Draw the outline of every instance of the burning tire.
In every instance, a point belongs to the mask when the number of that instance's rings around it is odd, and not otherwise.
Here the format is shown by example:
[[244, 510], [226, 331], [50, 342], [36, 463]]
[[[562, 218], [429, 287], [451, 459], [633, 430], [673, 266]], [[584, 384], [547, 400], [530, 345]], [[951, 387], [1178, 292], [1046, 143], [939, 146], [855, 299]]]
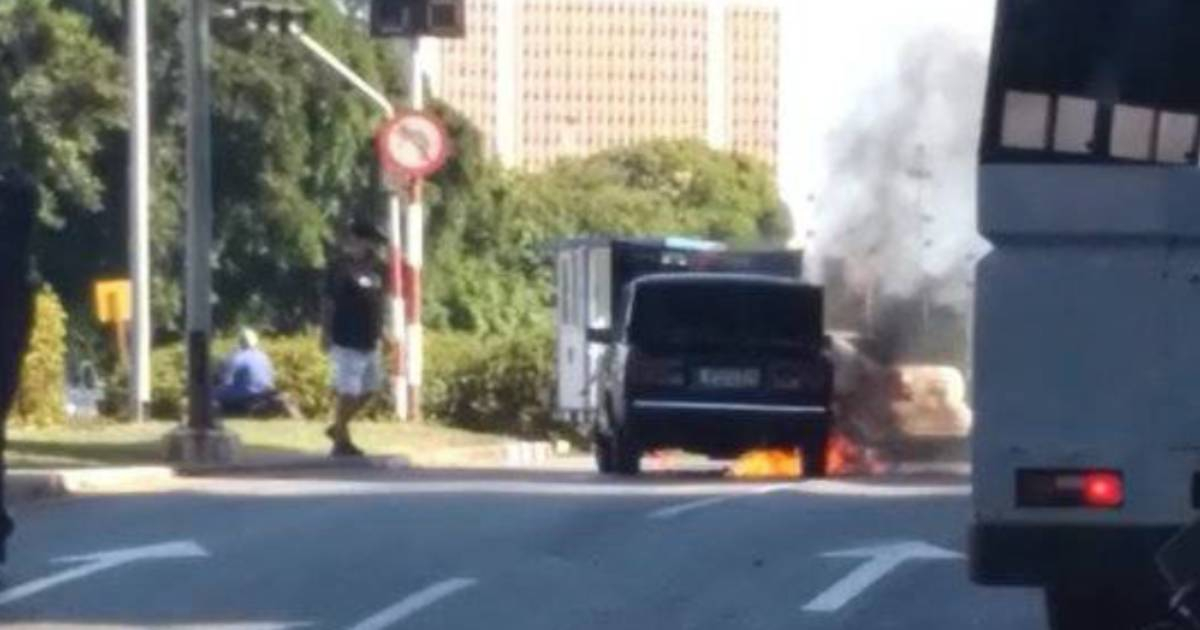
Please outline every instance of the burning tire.
[[829, 463], [828, 459], [830, 442], [828, 433], [822, 432], [817, 436], [803, 441], [799, 447], [802, 457], [803, 476], [807, 478], [822, 478], [827, 476], [829, 469]]
[[617, 429], [611, 439], [611, 452], [612, 472], [618, 475], [633, 476], [640, 474], [641, 449], [627, 430]]
[[603, 405], [593, 435], [593, 451], [598, 471], [603, 474], [611, 474], [632, 476], [640, 474], [641, 448], [627, 428], [616, 425], [608, 405]]

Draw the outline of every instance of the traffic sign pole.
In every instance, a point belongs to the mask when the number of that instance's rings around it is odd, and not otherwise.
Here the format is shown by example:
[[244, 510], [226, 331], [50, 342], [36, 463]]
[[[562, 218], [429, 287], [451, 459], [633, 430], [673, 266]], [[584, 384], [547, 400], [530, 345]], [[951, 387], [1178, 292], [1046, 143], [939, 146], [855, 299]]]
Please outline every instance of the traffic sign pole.
[[404, 294], [408, 284], [405, 280], [402, 238], [402, 203], [397, 191], [391, 191], [388, 200], [388, 224], [391, 307], [390, 327], [392, 340], [395, 345], [389, 358], [391, 362], [391, 390], [394, 416], [400, 420], [407, 420], [409, 416], [409, 382], [407, 376], [406, 355], [412, 351], [406, 340], [406, 303]]
[[[410, 188], [409, 203], [407, 213], [405, 241], [408, 252], [409, 281], [405, 284], [408, 294], [409, 314], [407, 342], [408, 358], [408, 414], [410, 418], [421, 419], [421, 385], [423, 381], [423, 339], [421, 286], [422, 282], [424, 220], [423, 193], [421, 182], [418, 178]], [[410, 97], [412, 110], [420, 114], [424, 109], [423, 56], [421, 52], [421, 38], [415, 35], [410, 41]]]
[[397, 269], [393, 267], [394, 286], [403, 286], [402, 304], [405, 308], [406, 329], [396, 336], [404, 339], [405, 358], [404, 365], [407, 381], [408, 418], [420, 419], [421, 413], [421, 390], [423, 366], [422, 288], [423, 244], [425, 217], [422, 188], [425, 178], [443, 166], [449, 154], [449, 141], [445, 128], [439, 120], [420, 111], [424, 106], [422, 66], [419, 40], [412, 41], [412, 66], [410, 110], [398, 113], [379, 129], [376, 139], [376, 147], [382, 167], [395, 179], [403, 181], [408, 203], [402, 222], [393, 215], [393, 225], [403, 224], [403, 251], [398, 247], [392, 250], [398, 254], [402, 251], [406, 256]]
[[[388, 210], [388, 228], [390, 291], [390, 315], [388, 328], [395, 347], [390, 358], [390, 384], [394, 416], [401, 421], [409, 418], [409, 382], [407, 376], [406, 314], [403, 248], [403, 231], [402, 202], [397, 191], [389, 183]], [[314, 55], [374, 102], [389, 121], [396, 117], [395, 109], [382, 92], [376, 89], [317, 41], [302, 31], [293, 31], [293, 35]]]

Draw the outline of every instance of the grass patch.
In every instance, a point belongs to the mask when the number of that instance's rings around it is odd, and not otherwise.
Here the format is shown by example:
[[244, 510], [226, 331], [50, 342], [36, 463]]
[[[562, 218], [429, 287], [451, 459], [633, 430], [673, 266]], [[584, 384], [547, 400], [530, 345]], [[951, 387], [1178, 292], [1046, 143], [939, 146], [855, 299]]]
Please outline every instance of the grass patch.
[[[52, 428], [9, 428], [6, 459], [10, 468], [66, 468], [158, 464], [163, 462], [163, 436], [175, 425], [164, 422], [134, 424], [97, 421]], [[505, 438], [490, 434], [475, 433], [433, 424], [361, 422], [351, 425], [355, 441], [370, 455], [412, 455], [442, 448], [488, 445], [503, 442]], [[325, 423], [287, 420], [226, 420], [226, 426], [238, 435], [242, 443], [241, 459], [270, 455], [311, 455], [328, 453], [330, 445], [324, 434]]]

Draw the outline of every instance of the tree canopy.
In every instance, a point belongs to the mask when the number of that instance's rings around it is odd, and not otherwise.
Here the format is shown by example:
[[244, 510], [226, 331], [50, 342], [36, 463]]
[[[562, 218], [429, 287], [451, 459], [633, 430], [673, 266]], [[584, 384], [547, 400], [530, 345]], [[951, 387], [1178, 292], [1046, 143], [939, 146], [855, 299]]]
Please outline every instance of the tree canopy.
[[753, 159], [714, 150], [695, 140], [663, 140], [604, 152], [581, 159], [563, 159], [542, 173], [506, 173], [492, 169], [470, 184], [468, 202], [444, 204], [432, 235], [434, 244], [429, 284], [430, 323], [437, 326], [499, 333], [548, 322], [550, 290], [547, 250], [559, 239], [584, 234], [621, 235], [681, 234], [741, 243], [779, 243], [787, 238], [786, 215], [767, 167]]
[[[341, 213], [368, 212], [373, 202], [371, 136], [381, 117], [377, 109], [288, 37], [247, 33], [231, 22], [213, 21], [214, 273], [217, 321], [227, 324], [256, 318], [287, 328], [307, 322], [316, 299], [310, 277], [325, 262], [323, 245]], [[86, 311], [90, 281], [98, 276], [123, 275], [126, 267], [126, 172], [127, 154], [123, 3], [119, 0], [14, 0], [0, 4], [0, 117], [4, 125], [0, 160], [15, 162], [34, 175], [46, 194], [39, 234], [39, 268], [61, 292], [72, 312]], [[174, 331], [181, 321], [182, 228], [185, 203], [183, 53], [179, 37], [182, 2], [150, 2], [152, 122], [152, 229], [155, 321], [161, 331]], [[367, 39], [360, 23], [346, 17], [330, 2], [310, 0], [313, 17], [308, 31], [372, 83], [401, 99], [403, 61], [391, 47]], [[62, 256], [63, 251], [88, 252], [88, 256]]]
[[[778, 241], [788, 230], [772, 176], [764, 164], [692, 141], [663, 140], [559, 162], [536, 174], [504, 169], [489, 157], [478, 131], [447, 104], [431, 104], [450, 129], [455, 155], [428, 187], [426, 322], [434, 327], [481, 333], [506, 332], [548, 324], [550, 289], [547, 248], [560, 238], [581, 234], [683, 234], [740, 242]], [[234, 24], [218, 20], [213, 23], [214, 272], [216, 320], [222, 327], [245, 323], [286, 331], [314, 323], [326, 243], [341, 221], [358, 213], [383, 218], [370, 140], [381, 116], [375, 107], [286, 36], [244, 32]], [[61, 293], [75, 328], [89, 321], [90, 284], [95, 278], [126, 274], [126, 176], [127, 152], [123, 4], [122, 0], [6, 0], [0, 8], [0, 162], [15, 162], [34, 174], [45, 194], [38, 245], [40, 270]], [[184, 108], [180, 2], [151, 2], [153, 304], [158, 332], [172, 334], [180, 325], [184, 211]], [[362, 23], [328, 0], [306, 0], [315, 13], [309, 33], [387, 94], [402, 99], [407, 58], [392, 45], [370, 40]]]

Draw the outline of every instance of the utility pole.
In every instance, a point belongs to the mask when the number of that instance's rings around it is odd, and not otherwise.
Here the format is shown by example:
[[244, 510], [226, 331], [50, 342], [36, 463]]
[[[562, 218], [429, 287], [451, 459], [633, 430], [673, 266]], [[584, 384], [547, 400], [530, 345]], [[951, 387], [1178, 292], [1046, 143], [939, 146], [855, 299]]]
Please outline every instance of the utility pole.
[[211, 15], [209, 0], [187, 0], [185, 46], [187, 123], [187, 204], [186, 315], [188, 367], [188, 401], [186, 426], [172, 433], [168, 441], [168, 459], [195, 462], [216, 462], [232, 460], [237, 439], [218, 427], [214, 418], [210, 376], [211, 300], [211, 250], [213, 211], [211, 180], [211, 127], [209, 25]]
[[130, 91], [129, 204], [129, 257], [132, 291], [133, 348], [130, 366], [130, 396], [131, 414], [134, 420], [140, 422], [145, 419], [146, 408], [150, 398], [150, 351], [151, 345], [149, 247], [149, 138], [150, 134], [149, 115], [148, 42], [147, 32], [146, 0], [129, 0], [127, 17], [128, 27], [128, 64], [130, 80]]
[[918, 259], [920, 267], [919, 272], [919, 295], [921, 310], [921, 337], [920, 344], [928, 344], [930, 311], [930, 293], [929, 278], [925, 272], [926, 257], [932, 244], [927, 233], [927, 227], [932, 218], [926, 208], [926, 187], [933, 176], [927, 164], [926, 148], [924, 144], [917, 144], [913, 166], [907, 170], [907, 174], [916, 181], [917, 189], [917, 209], [919, 228]]

